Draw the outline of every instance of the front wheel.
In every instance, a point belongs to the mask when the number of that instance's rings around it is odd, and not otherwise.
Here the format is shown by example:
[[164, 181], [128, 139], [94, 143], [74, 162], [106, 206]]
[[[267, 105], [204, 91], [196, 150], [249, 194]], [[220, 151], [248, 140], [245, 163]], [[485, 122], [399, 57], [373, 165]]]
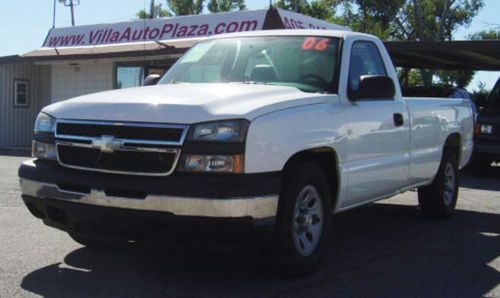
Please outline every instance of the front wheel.
[[327, 240], [329, 235], [331, 218], [331, 210], [330, 189], [322, 167], [314, 163], [306, 163], [296, 168], [290, 176], [285, 179], [285, 183], [280, 200], [277, 220], [273, 236], [273, 246], [275, 260], [279, 263], [280, 271], [286, 274], [295, 276], [309, 274], [318, 266], [325, 253]]
[[458, 166], [456, 160], [456, 153], [450, 150], [444, 150], [443, 157], [440, 166], [432, 184], [418, 189], [418, 199], [420, 208], [424, 215], [434, 218], [439, 218], [443, 219], [451, 217], [455, 209], [457, 201], [459, 189], [459, 175]]

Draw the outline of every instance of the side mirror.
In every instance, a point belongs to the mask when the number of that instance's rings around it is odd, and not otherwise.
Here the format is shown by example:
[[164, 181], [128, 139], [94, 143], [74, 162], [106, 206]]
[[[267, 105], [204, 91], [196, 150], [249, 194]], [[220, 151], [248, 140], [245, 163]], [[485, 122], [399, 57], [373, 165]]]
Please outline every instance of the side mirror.
[[160, 75], [156, 74], [153, 74], [149, 75], [144, 79], [143, 86], [147, 86], [156, 85], [160, 79], [161, 77]]
[[358, 90], [352, 91], [349, 92], [349, 99], [352, 101], [356, 101], [362, 99], [387, 99], [395, 97], [395, 86], [393, 81], [390, 77], [377, 75], [362, 75], [360, 79]]

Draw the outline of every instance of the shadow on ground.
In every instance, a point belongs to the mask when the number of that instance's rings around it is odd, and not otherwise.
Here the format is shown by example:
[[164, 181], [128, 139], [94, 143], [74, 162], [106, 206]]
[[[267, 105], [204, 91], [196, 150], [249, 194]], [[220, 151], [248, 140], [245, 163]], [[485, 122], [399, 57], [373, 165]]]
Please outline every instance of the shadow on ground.
[[317, 273], [306, 278], [292, 279], [276, 276], [269, 268], [261, 255], [250, 248], [223, 248], [147, 247], [95, 252], [84, 248], [77, 249], [66, 256], [63, 263], [56, 263], [29, 273], [22, 281], [22, 288], [33, 293], [47, 297], [112, 296], [227, 296], [231, 297], [252, 296], [294, 296], [315, 297], [319, 296], [422, 297], [480, 297], [493, 289], [500, 283], [500, 274], [490, 265], [500, 254], [500, 215], [465, 211], [458, 211], [455, 217], [448, 221], [433, 221], [420, 218], [415, 207], [389, 204], [375, 204], [335, 216], [333, 233], [336, 237], [331, 241], [326, 259]]
[[483, 173], [477, 174], [469, 167], [468, 167], [460, 173], [462, 174], [461, 187], [477, 189], [493, 191], [500, 191], [500, 164], [496, 164]]

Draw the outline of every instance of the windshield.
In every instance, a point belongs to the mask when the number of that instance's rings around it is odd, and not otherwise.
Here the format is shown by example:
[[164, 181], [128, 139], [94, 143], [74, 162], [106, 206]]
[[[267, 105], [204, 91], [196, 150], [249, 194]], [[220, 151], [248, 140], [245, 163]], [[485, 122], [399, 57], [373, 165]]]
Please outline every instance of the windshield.
[[229, 83], [264, 84], [296, 87], [303, 91], [310, 92], [326, 91], [334, 79], [339, 40], [335, 38], [297, 36], [293, 37], [252, 37], [220, 39], [199, 43], [184, 55], [165, 75], [158, 84], [187, 83]]

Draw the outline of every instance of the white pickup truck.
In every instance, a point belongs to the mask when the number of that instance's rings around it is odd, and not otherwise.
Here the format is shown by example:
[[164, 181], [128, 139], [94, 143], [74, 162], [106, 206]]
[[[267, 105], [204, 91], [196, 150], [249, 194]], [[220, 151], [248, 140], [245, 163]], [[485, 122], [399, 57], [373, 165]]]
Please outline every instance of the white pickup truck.
[[[457, 201], [459, 169], [468, 162], [472, 151], [473, 127], [472, 111], [468, 102], [456, 99], [402, 98], [395, 69], [381, 41], [374, 36], [346, 31], [312, 30], [283, 30], [223, 35], [200, 42], [187, 53], [153, 86], [110, 91], [82, 96], [45, 107], [36, 120], [33, 145], [34, 159], [23, 163], [19, 170], [23, 200], [30, 211], [47, 225], [67, 231], [74, 240], [88, 247], [173, 234], [190, 238], [209, 232], [210, 237], [232, 240], [263, 229], [271, 232], [271, 245], [276, 262], [289, 273], [308, 273], [319, 263], [330, 235], [330, 215], [417, 188], [420, 210], [428, 216], [446, 218], [452, 214]], [[234, 230], [230, 237], [220, 236]]]

